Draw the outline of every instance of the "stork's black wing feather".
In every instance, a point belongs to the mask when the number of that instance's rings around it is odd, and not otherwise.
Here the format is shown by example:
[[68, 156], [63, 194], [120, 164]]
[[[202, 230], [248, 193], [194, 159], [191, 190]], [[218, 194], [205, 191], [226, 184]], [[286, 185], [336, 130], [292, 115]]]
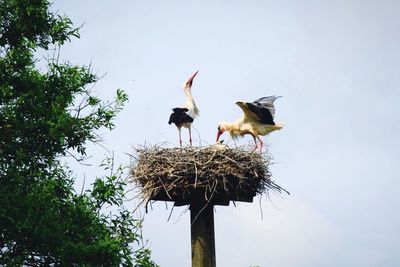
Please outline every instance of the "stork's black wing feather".
[[275, 109], [274, 104], [273, 104], [275, 100], [281, 97], [282, 96], [269, 96], [267, 97], [262, 97], [254, 101], [253, 104], [258, 105], [256, 106], [268, 109], [273, 119], [275, 114]]
[[195, 120], [192, 117], [187, 114], [188, 110], [187, 108], [175, 108], [174, 107], [173, 112], [170, 116], [169, 120], [169, 124], [173, 123], [177, 125], [179, 125], [183, 123], [191, 123]]
[[249, 110], [256, 115], [260, 122], [267, 124], [275, 125], [274, 120], [273, 122], [273, 117], [269, 109], [257, 104], [253, 103], [246, 103]]
[[177, 113], [184, 113], [189, 111], [189, 109], [187, 108], [183, 108], [175, 107], [177, 108], [173, 108], [172, 110]]

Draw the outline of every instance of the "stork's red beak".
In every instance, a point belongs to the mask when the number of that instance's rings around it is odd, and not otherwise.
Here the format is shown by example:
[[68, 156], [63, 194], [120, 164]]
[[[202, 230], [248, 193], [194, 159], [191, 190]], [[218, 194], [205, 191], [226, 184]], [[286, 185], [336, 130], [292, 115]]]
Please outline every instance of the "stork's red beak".
[[188, 80], [187, 83], [188, 84], [191, 86], [194, 79], [198, 73], [200, 71], [196, 71]]
[[216, 143], [217, 142], [218, 142], [220, 137], [223, 132], [220, 130], [218, 130], [217, 135]]

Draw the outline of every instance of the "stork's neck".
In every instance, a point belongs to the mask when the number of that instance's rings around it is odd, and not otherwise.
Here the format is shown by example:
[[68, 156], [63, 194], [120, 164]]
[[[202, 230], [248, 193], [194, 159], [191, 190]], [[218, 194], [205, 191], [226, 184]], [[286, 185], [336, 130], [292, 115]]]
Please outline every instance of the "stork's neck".
[[191, 89], [189, 88], [185, 88], [184, 91], [186, 96], [186, 100], [185, 107], [189, 109], [189, 115], [193, 117], [198, 116], [199, 114], [199, 110], [197, 107], [191, 92]]
[[184, 90], [187, 100], [195, 101], [194, 100], [191, 92], [191, 88], [184, 88]]
[[227, 132], [228, 131], [232, 138], [235, 139], [241, 135], [240, 131], [239, 133], [241, 123], [242, 122], [238, 120], [232, 123], [228, 122], [223, 122], [224, 128]]

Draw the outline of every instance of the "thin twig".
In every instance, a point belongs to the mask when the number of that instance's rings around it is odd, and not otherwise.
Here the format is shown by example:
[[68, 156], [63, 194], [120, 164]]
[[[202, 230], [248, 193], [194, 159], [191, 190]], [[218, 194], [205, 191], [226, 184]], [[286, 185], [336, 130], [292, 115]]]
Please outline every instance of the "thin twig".
[[80, 193], [82, 196], [83, 192], [85, 186], [86, 174], [84, 174], [82, 188], [81, 189], [81, 193]]
[[204, 210], [209, 204], [214, 194], [215, 191], [215, 187], [214, 190], [212, 192], [211, 196], [207, 202], [203, 207], [197, 214], [194, 219], [191, 225], [192, 226], [197, 219], [198, 217]]
[[174, 204], [172, 207], [169, 215], [167, 221], [169, 221], [171, 217], [172, 213], [174, 209]]

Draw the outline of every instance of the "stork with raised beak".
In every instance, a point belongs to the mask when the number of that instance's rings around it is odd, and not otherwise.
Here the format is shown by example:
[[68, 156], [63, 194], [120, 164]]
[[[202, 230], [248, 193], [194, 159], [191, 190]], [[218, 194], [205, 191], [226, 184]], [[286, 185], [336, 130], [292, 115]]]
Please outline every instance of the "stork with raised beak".
[[181, 148], [182, 146], [182, 142], [181, 131], [181, 127], [188, 128], [189, 134], [189, 140], [190, 146], [192, 146], [191, 125], [196, 117], [199, 116], [199, 110], [196, 105], [196, 104], [192, 95], [191, 89], [194, 79], [198, 73], [197, 70], [186, 82], [183, 87], [186, 98], [186, 101], [184, 105], [185, 106], [173, 108], [173, 112], [170, 116], [168, 124], [174, 123], [178, 129], [179, 133], [179, 140]]
[[[235, 102], [242, 110], [244, 114], [243, 116], [232, 123], [226, 122], [221, 122], [218, 127], [217, 142], [222, 134], [226, 131], [228, 131], [233, 139], [249, 134], [253, 137], [255, 143], [254, 152], [260, 146], [260, 153], [262, 152], [263, 142], [260, 136], [264, 136], [274, 131], [282, 129], [284, 125], [281, 123], [275, 123], [274, 120], [275, 108], [273, 102], [281, 96], [269, 96], [267, 97], [263, 97], [258, 99], [253, 102]], [[258, 139], [259, 145], [257, 142]]]

